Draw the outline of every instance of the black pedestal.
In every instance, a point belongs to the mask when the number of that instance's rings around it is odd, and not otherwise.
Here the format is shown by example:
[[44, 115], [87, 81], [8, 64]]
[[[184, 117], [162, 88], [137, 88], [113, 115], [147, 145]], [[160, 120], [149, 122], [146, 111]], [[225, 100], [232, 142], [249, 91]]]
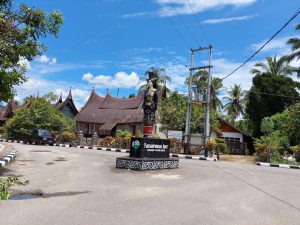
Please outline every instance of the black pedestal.
[[171, 169], [178, 168], [179, 166], [179, 159], [177, 158], [171, 158], [165, 159], [167, 158], [162, 159], [156, 158], [140, 158], [122, 157], [118, 157], [116, 161], [116, 167], [119, 168], [129, 169], [136, 170], [147, 170], [166, 169]]
[[170, 146], [170, 140], [165, 139], [143, 138], [132, 138], [131, 141], [130, 157], [118, 157], [116, 161], [116, 167], [119, 168], [133, 169], [135, 170], [164, 169], [179, 168], [179, 158], [170, 158], [169, 152]]

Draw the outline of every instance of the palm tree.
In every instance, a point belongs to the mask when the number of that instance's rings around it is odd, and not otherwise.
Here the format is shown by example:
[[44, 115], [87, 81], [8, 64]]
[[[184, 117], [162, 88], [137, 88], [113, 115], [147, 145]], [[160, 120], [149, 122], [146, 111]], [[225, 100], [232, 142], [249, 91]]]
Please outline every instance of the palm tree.
[[[146, 81], [148, 79], [150, 71], [156, 74], [157, 76], [157, 82], [156, 80], [157, 85], [157, 89], [159, 90], [165, 85], [167, 81], [171, 81], [171, 78], [165, 73], [165, 69], [162, 68], [150, 67], [145, 73], [143, 77], [141, 77], [141, 78], [142, 81]], [[147, 87], [147, 83], [142, 85], [141, 85], [138, 90], [139, 93], [143, 92]], [[167, 91], [169, 91], [168, 88]]]
[[[290, 61], [293, 61], [291, 60], [295, 59], [299, 60], [300, 58], [300, 39], [298, 38], [292, 38], [287, 41], [287, 44], [291, 46], [292, 53], [288, 56]], [[299, 78], [300, 76], [300, 67], [299, 67], [295, 69], [295, 73], [296, 71]], [[296, 30], [300, 31], [300, 23], [296, 26]]]
[[239, 117], [242, 114], [244, 114], [244, 100], [245, 92], [242, 90], [241, 85], [239, 85], [235, 84], [231, 89], [232, 90], [228, 91], [229, 96], [224, 97], [222, 98], [228, 100], [228, 102], [229, 103], [225, 104], [224, 108], [227, 112], [228, 115], [231, 119], [232, 124], [238, 116]]
[[[217, 109], [219, 109], [223, 107], [221, 100], [218, 98], [218, 94], [219, 94], [223, 87], [222, 80], [219, 78], [212, 78], [211, 93], [211, 107], [216, 110]], [[208, 72], [204, 70], [200, 70], [200, 71], [192, 75], [192, 85], [194, 85], [201, 90], [206, 90], [207, 88]], [[185, 84], [189, 84], [189, 77], [188, 77], [185, 82]]]
[[255, 68], [250, 71], [253, 75], [269, 74], [271, 75], [282, 76], [280, 75], [285, 76], [292, 75], [293, 71], [294, 73], [294, 68], [289, 65], [288, 57], [286, 56], [280, 57], [278, 61], [276, 55], [273, 58], [271, 57], [267, 57], [266, 59], [266, 63], [260, 62], [259, 62], [254, 65], [258, 68]]

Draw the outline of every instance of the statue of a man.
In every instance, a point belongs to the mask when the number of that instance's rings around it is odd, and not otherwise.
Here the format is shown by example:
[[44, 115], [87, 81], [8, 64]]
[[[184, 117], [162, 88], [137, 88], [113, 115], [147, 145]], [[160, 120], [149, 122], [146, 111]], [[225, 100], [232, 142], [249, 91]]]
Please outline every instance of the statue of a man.
[[151, 72], [149, 72], [149, 79], [147, 79], [147, 88], [144, 93], [144, 100], [143, 104], [144, 114], [144, 124], [147, 125], [153, 125], [155, 122], [155, 113], [157, 109], [158, 99], [156, 85], [156, 74]]

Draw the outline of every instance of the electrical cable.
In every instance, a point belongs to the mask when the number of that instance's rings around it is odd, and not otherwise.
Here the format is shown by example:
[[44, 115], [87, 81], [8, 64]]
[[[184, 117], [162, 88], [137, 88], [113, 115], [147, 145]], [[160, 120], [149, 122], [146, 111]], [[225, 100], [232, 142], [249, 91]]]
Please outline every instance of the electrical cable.
[[194, 34], [185, 22], [180, 14], [171, 0], [169, 0], [170, 3], [175, 10], [177, 15], [180, 19], [183, 24], [191, 35], [194, 40], [199, 47], [200, 45], [200, 44]]
[[203, 35], [205, 40], [206, 40], [207, 44], [209, 45], [210, 43], [205, 32], [204, 33], [204, 29], [203, 29], [201, 24], [196, 15], [196, 14], [193, 9], [189, 1], [190, 0], [186, 0], [196, 21], [198, 23], [200, 30], [201, 31]]
[[[72, 49], [80, 45], [88, 40], [92, 37], [94, 37], [94, 36], [104, 32], [107, 30], [114, 24], [118, 21], [122, 19], [122, 17], [118, 17], [115, 19], [110, 23], [100, 29], [89, 35], [83, 40], [81, 40], [77, 42], [72, 46], [69, 48]], [[128, 13], [134, 12], [139, 9], [143, 7], [150, 1], [146, 0], [142, 2], [143, 3], [139, 5], [129, 12]]]
[[284, 25], [270, 38], [256, 51], [245, 61], [239, 66], [237, 68], [227, 75], [225, 77], [221, 78], [223, 80], [229, 77], [230, 76], [242, 67], [248, 62], [256, 55], [270, 42], [283, 30], [286, 26], [300, 14], [300, 7], [297, 11]]
[[186, 40], [179, 31], [173, 22], [169, 17], [159, 2], [157, 2], [160, 7], [162, 10], [162, 11], [164, 14], [168, 19], [170, 23], [173, 27], [177, 33], [183, 41], [185, 43], [186, 47], [190, 49], [190, 47], [187, 41]]

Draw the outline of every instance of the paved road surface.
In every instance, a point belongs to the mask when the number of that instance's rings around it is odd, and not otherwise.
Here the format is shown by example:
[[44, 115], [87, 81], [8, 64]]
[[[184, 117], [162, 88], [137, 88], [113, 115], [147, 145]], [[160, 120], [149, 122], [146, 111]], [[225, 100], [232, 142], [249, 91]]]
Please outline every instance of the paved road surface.
[[115, 168], [115, 158], [126, 154], [83, 149], [13, 144], [14, 148], [19, 151], [16, 161], [10, 165], [6, 174], [21, 175], [23, 179], [30, 179], [30, 185], [23, 187], [15, 187], [19, 191], [43, 191], [47, 197], [27, 200], [12, 200], [0, 202], [0, 224], [7, 225], [22, 224], [26, 225], [83, 224], [113, 224], [148, 225], [184, 224], [189, 225], [198, 224], [243, 224], [286, 225], [300, 224], [300, 170], [262, 167], [224, 162], [197, 161], [180, 159], [180, 169], [139, 172], [138, 171], [120, 170]]

